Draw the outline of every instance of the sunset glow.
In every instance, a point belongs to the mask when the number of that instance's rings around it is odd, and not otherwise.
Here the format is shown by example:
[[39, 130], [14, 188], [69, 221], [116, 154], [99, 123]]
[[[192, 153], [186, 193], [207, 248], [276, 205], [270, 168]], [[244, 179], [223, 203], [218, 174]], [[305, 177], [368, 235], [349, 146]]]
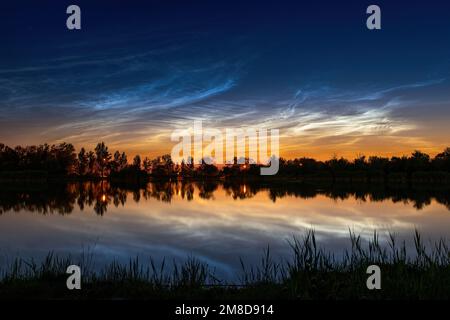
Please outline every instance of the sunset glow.
[[[424, 15], [428, 22], [418, 25], [413, 24], [416, 15], [425, 9], [411, 5], [401, 18], [385, 17], [385, 23], [390, 26], [389, 32], [368, 33], [359, 20], [345, 18], [352, 12], [361, 9], [356, 7], [343, 12], [337, 4], [327, 4], [337, 14], [319, 22], [313, 19], [308, 12], [321, 12], [320, 7], [301, 10], [290, 4], [278, 15], [274, 15], [269, 4], [258, 14], [253, 15], [224, 6], [205, 6], [197, 8], [192, 4], [181, 3], [176, 6], [185, 16], [173, 18], [173, 10], [163, 6], [148, 10], [144, 4], [122, 8], [116, 2], [98, 10], [95, 4], [87, 3], [86, 12], [101, 12], [105, 16], [116, 11], [128, 12], [123, 19], [132, 16], [133, 23], [122, 22], [116, 33], [112, 33], [107, 23], [93, 19], [87, 28], [75, 33], [59, 33], [57, 28], [50, 28], [59, 18], [54, 14], [43, 20], [41, 13], [46, 10], [45, 3], [36, 10], [32, 5], [10, 13], [15, 17], [30, 16], [25, 25], [9, 21], [12, 32], [3, 35], [6, 42], [15, 41], [0, 53], [0, 142], [11, 145], [69, 142], [78, 148], [92, 149], [102, 140], [113, 150], [125, 151], [130, 155], [154, 156], [169, 153], [174, 144], [169, 138], [173, 130], [190, 126], [194, 120], [203, 120], [205, 125], [219, 129], [264, 125], [268, 128], [280, 129], [280, 155], [287, 158], [306, 156], [324, 160], [336, 155], [352, 159], [360, 154], [390, 156], [410, 155], [416, 148], [433, 156], [449, 145], [450, 128], [447, 124], [450, 113], [450, 67], [448, 60], [450, 52], [448, 19], [441, 19], [440, 12]], [[30, 42], [35, 43], [32, 50], [28, 50]]]

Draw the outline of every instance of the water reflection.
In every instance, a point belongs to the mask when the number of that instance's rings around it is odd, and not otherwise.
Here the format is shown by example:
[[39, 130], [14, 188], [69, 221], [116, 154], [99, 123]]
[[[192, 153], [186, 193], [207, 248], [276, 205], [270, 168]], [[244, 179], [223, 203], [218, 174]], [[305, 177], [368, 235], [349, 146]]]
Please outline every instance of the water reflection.
[[225, 194], [234, 200], [250, 199], [259, 193], [267, 193], [267, 199], [273, 202], [286, 197], [305, 199], [313, 198], [322, 195], [335, 200], [344, 200], [352, 198], [362, 202], [379, 202], [387, 200], [397, 203], [411, 204], [415, 208], [419, 210], [431, 204], [433, 200], [450, 210], [450, 190], [441, 188], [415, 188], [411, 187], [395, 188], [383, 186], [340, 186], [316, 187], [291, 183], [284, 184], [236, 183], [211, 181], [195, 182], [172, 182], [150, 183], [144, 186], [124, 186], [112, 185], [105, 181], [100, 182], [94, 182], [72, 183], [60, 185], [49, 185], [44, 188], [26, 188], [26, 191], [2, 187], [0, 195], [0, 214], [10, 211], [22, 211], [37, 212], [42, 214], [55, 213], [63, 215], [72, 213], [76, 207], [82, 211], [87, 207], [92, 208], [96, 214], [103, 215], [107, 213], [109, 206], [120, 207], [125, 205], [130, 198], [138, 204], [142, 199], [147, 200], [151, 198], [162, 202], [171, 203], [174, 198], [178, 198], [188, 201], [192, 201], [196, 198], [213, 201], [219, 187], [224, 190]]
[[198, 182], [152, 183], [144, 186], [128, 185], [112, 185], [106, 182], [84, 182], [34, 188], [30, 187], [18, 189], [1, 187], [0, 200], [0, 267], [9, 261], [7, 257], [32, 257], [38, 260], [44, 257], [51, 251], [62, 255], [69, 254], [74, 255], [83, 254], [87, 247], [93, 247], [96, 268], [114, 259], [127, 263], [128, 259], [138, 256], [145, 260], [150, 256], [158, 262], [184, 259], [192, 254], [216, 268], [218, 277], [233, 278], [240, 270], [240, 256], [248, 263], [259, 263], [262, 251], [269, 245], [275, 257], [289, 257], [290, 251], [287, 241], [294, 235], [299, 236], [308, 228], [315, 228], [319, 243], [331, 252], [339, 252], [349, 245], [348, 232], [349, 227], [366, 239], [371, 237], [374, 228], [387, 238], [387, 231], [394, 232], [413, 246], [412, 235], [414, 228], [418, 228], [427, 240], [442, 237], [450, 238], [449, 191], [440, 189], [392, 188], [381, 186], [328, 186], [316, 187], [294, 184], [282, 184]]

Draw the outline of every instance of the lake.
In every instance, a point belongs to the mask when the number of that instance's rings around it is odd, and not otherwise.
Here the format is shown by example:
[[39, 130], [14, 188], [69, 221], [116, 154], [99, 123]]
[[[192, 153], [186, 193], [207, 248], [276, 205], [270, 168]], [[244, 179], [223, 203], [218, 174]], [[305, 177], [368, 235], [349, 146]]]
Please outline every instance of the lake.
[[158, 264], [165, 258], [169, 263], [174, 259], [181, 262], [190, 256], [196, 257], [214, 267], [218, 276], [233, 280], [241, 273], [240, 257], [246, 264], [258, 264], [267, 245], [275, 259], [287, 259], [291, 256], [288, 241], [295, 237], [302, 237], [307, 229], [314, 229], [320, 246], [339, 256], [343, 249], [350, 248], [349, 229], [354, 231], [365, 239], [372, 237], [374, 229], [378, 231], [382, 240], [387, 238], [389, 232], [394, 233], [411, 248], [413, 244], [414, 229], [418, 229], [426, 242], [450, 236], [450, 198], [448, 190], [416, 189], [409, 187], [388, 188], [384, 186], [344, 186], [312, 187], [293, 183], [275, 184], [198, 182], [150, 183], [142, 187], [113, 186], [105, 182], [87, 182], [20, 188], [2, 187], [0, 195], [0, 266], [8, 265], [17, 257], [41, 259], [50, 252], [65, 255], [79, 256], [88, 253], [92, 257], [96, 269], [113, 260], [124, 262], [138, 256], [143, 262], [152, 257]]

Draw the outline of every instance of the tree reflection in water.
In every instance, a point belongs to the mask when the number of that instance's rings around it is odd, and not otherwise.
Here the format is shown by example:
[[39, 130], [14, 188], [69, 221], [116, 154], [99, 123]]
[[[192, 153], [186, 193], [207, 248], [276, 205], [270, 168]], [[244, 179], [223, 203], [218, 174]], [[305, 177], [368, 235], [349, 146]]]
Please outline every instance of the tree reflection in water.
[[260, 192], [266, 192], [270, 200], [274, 202], [283, 197], [292, 197], [304, 199], [313, 198], [319, 195], [324, 195], [332, 199], [341, 200], [352, 198], [362, 201], [379, 201], [390, 200], [395, 203], [399, 202], [410, 203], [418, 210], [430, 204], [433, 199], [450, 210], [450, 190], [442, 188], [433, 189], [429, 188], [420, 189], [408, 187], [400, 187], [396, 188], [373, 185], [362, 185], [358, 186], [344, 185], [321, 187], [315, 187], [291, 183], [282, 184], [274, 183], [252, 183], [208, 181], [196, 182], [181, 181], [177, 182], [153, 182], [143, 186], [135, 185], [113, 185], [106, 181], [99, 182], [86, 182], [62, 184], [20, 188], [14, 188], [2, 186], [0, 191], [0, 214], [9, 211], [17, 212], [23, 210], [44, 214], [57, 213], [62, 215], [71, 213], [77, 205], [81, 211], [91, 207], [99, 215], [104, 215], [110, 205], [117, 207], [125, 205], [130, 196], [137, 204], [143, 199], [154, 199], [164, 202], [169, 203], [175, 198], [191, 201], [197, 198], [214, 201], [214, 195], [219, 187], [223, 189], [226, 195], [237, 201], [253, 197]]

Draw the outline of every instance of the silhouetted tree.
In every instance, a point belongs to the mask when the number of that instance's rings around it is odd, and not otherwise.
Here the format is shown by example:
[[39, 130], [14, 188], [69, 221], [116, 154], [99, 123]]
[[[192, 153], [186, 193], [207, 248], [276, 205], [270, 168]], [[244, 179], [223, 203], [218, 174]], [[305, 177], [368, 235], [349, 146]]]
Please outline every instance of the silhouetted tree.
[[89, 175], [93, 176], [96, 175], [96, 159], [95, 154], [93, 151], [89, 151], [87, 155], [88, 161], [88, 171]]
[[433, 165], [436, 170], [449, 171], [450, 171], [450, 147], [448, 147], [441, 153], [437, 154], [435, 158], [433, 160]]
[[119, 171], [123, 170], [127, 167], [128, 163], [127, 157], [125, 153], [126, 152], [122, 152], [121, 157], [120, 155], [119, 167]]
[[151, 161], [147, 158], [149, 157], [145, 157], [145, 158], [142, 165], [143, 167], [143, 169], [146, 173], [150, 173], [151, 169]]
[[139, 155], [136, 155], [133, 160], [133, 166], [136, 170], [140, 170], [141, 168], [141, 159]]
[[80, 151], [78, 154], [78, 173], [81, 177], [82, 176], [86, 175], [88, 168], [88, 155], [86, 154], [86, 150], [83, 148], [82, 147]]
[[102, 177], [104, 177], [105, 172], [104, 172], [108, 167], [109, 162], [111, 158], [111, 154], [109, 153], [108, 148], [103, 141], [102, 143], [98, 143], [95, 149], [96, 158], [97, 164], [99, 168], [101, 178]]
[[111, 161], [110, 162], [110, 168], [111, 172], [116, 173], [120, 171], [120, 161], [121, 155], [119, 151], [115, 151], [114, 155], [113, 156]]

